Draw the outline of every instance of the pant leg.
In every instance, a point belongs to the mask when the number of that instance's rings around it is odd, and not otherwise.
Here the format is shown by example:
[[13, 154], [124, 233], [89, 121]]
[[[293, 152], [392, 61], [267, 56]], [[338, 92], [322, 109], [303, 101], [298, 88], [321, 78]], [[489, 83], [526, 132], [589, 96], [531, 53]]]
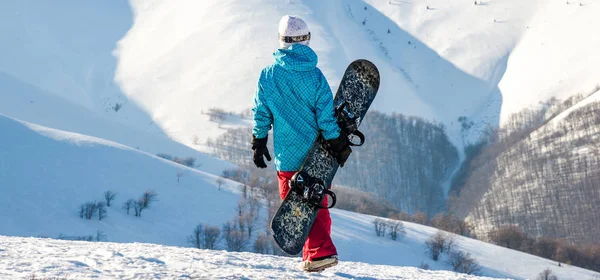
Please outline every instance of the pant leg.
[[[313, 225], [310, 231], [306, 242], [303, 249], [303, 261], [310, 261], [313, 259], [337, 254], [337, 250], [330, 237], [332, 220], [331, 222], [330, 214], [328, 209], [320, 209]], [[278, 172], [279, 190], [282, 201], [286, 196], [290, 189], [289, 182], [292, 177], [296, 172]], [[328, 198], [326, 197], [323, 203], [324, 207], [328, 205]]]
[[[332, 222], [329, 210], [327, 209], [320, 209], [315, 220], [303, 249], [303, 260], [311, 261], [314, 259], [333, 255], [337, 255], [337, 250], [331, 238], [331, 228]], [[326, 197], [323, 202], [323, 206], [328, 206], [328, 198]]]
[[289, 184], [289, 182], [294, 174], [296, 173], [295, 171], [291, 172], [285, 171], [278, 171], [277, 174], [279, 185], [279, 193], [282, 200], [284, 200], [288, 193], [290, 189]]

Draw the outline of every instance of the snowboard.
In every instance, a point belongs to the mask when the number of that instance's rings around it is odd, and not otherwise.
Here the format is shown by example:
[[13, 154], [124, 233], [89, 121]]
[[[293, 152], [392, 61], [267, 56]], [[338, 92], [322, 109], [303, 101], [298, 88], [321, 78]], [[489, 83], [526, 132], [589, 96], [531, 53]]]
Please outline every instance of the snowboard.
[[[330, 190], [332, 181], [339, 166], [335, 158], [328, 152], [327, 144], [320, 133], [307, 156], [300, 170], [292, 178], [290, 182], [290, 190], [275, 214], [271, 222], [271, 228], [274, 239], [283, 251], [291, 255], [296, 255], [301, 252], [320, 208], [330, 208], [334, 206], [336, 201], [335, 194]], [[348, 66], [338, 88], [334, 99], [335, 113], [339, 127], [348, 135], [352, 146], [361, 146], [364, 142], [365, 138], [358, 128], [375, 97], [379, 87], [380, 81], [379, 73], [375, 65], [367, 60], [361, 59], [353, 62]], [[325, 207], [321, 205], [327, 195], [331, 196], [330, 206]]]

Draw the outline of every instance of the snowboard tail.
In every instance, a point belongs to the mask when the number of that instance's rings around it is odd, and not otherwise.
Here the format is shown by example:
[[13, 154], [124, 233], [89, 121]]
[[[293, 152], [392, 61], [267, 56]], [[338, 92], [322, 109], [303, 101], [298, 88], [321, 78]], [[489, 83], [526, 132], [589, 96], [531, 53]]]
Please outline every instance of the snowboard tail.
[[[374, 64], [366, 60], [361, 59], [351, 63], [346, 70], [334, 99], [334, 103], [338, 125], [348, 135], [353, 135], [359, 138], [360, 143], [353, 142], [355, 146], [360, 146], [364, 141], [364, 135], [357, 130], [377, 93], [380, 82], [379, 72]], [[314, 197], [306, 194], [306, 188], [301, 191], [293, 186], [272, 219], [271, 227], [275, 241], [283, 251], [291, 255], [295, 255], [301, 252], [318, 212], [320, 208], [326, 207], [314, 201]], [[335, 158], [326, 150], [323, 137], [319, 134], [299, 171], [295, 176], [302, 174], [304, 180], [308, 180], [322, 184], [325, 190], [329, 189], [339, 166]], [[322, 202], [325, 196], [326, 191], [317, 199]], [[297, 182], [296, 177], [290, 182]]]

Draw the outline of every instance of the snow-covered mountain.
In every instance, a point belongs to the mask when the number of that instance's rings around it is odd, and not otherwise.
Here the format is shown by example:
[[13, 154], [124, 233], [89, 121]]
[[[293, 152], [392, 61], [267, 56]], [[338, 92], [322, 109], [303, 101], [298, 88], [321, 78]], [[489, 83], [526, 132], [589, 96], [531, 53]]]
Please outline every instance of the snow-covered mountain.
[[[187, 238], [198, 223], [219, 227], [236, 215], [236, 207], [242, 194], [239, 183], [226, 180], [220, 184], [216, 177], [107, 140], [52, 129], [0, 116], [0, 129], [3, 133], [0, 144], [0, 235], [44, 237], [103, 235], [103, 240], [115, 242], [145, 242], [176, 246], [189, 246]], [[164, 247], [140, 245], [92, 245], [57, 243], [53, 241], [1, 238], [0, 253], [3, 257], [0, 266], [9, 273], [36, 273], [49, 276], [56, 272], [89, 275], [97, 270], [107, 277], [117, 277], [118, 266], [128, 258], [159, 261], [135, 264], [166, 273], [176, 273], [170, 267], [181, 267], [187, 258], [179, 259], [174, 252], [184, 252], [193, 268], [184, 273], [210, 273], [196, 270], [192, 259], [199, 258], [204, 265], [212, 266], [212, 262], [222, 263], [238, 259], [224, 275], [244, 275], [254, 277], [260, 263], [273, 261], [278, 265], [264, 268], [268, 276], [283, 273], [299, 274], [291, 269], [298, 259], [280, 259], [263, 256], [219, 253], [219, 260], [203, 258], [214, 253], [172, 248], [173, 252], [165, 251]], [[337, 246], [342, 262], [361, 262], [374, 264], [418, 267], [425, 263], [433, 270], [451, 270], [444, 257], [435, 263], [425, 253], [424, 242], [438, 231], [433, 228], [405, 222], [405, 236], [396, 241], [375, 235], [373, 224], [375, 217], [334, 209], [331, 216], [334, 222], [332, 236]], [[555, 262], [471, 239], [456, 236], [456, 249], [470, 253], [482, 267], [480, 275], [520, 279], [535, 278], [544, 268], [551, 268], [560, 279], [587, 279], [600, 274], [574, 267], [557, 266]], [[105, 190], [116, 192], [117, 196], [104, 219], [85, 220], [79, 217], [79, 205], [89, 201], [102, 201]], [[136, 198], [148, 189], [155, 190], [158, 200], [138, 218], [128, 214], [120, 207], [130, 198]], [[403, 273], [417, 273], [417, 269], [399, 270], [390, 274], [382, 274], [385, 266], [362, 271], [376, 278], [398, 277]], [[51, 259], [48, 263], [35, 261], [28, 250], [61, 246], [62, 258], [57, 258], [53, 249], [38, 251]], [[332, 272], [332, 276], [344, 277], [338, 273], [358, 274], [352, 263], [347, 263]], [[30, 258], [40, 266], [19, 267], [14, 258]], [[266, 214], [263, 209], [257, 231], [266, 230]], [[13, 246], [24, 243], [28, 249], [17, 253]], [[92, 255], [80, 255], [81, 250], [89, 249]], [[234, 268], [249, 259], [250, 265]], [[414, 279], [427, 276], [415, 274]], [[452, 274], [440, 273], [452, 279]], [[138, 252], [141, 247], [148, 254]], [[225, 248], [221, 242], [216, 248]]]
[[[0, 2], [0, 197], [0, 235], [56, 237], [60, 235], [79, 236], [103, 232], [111, 242], [146, 242], [185, 247], [187, 237], [199, 222], [219, 226], [233, 216], [240, 196], [237, 182], [215, 183], [222, 171], [235, 165], [205, 155], [204, 140], [218, 136], [227, 129], [251, 125], [248, 120], [233, 115], [218, 123], [211, 121], [210, 108], [241, 112], [248, 109], [260, 69], [272, 61], [270, 54], [277, 46], [277, 22], [283, 14], [298, 14], [307, 20], [313, 35], [311, 46], [319, 53], [320, 65], [334, 91], [347, 64], [358, 58], [368, 58], [378, 65], [382, 78], [381, 91], [373, 106], [384, 113], [399, 113], [442, 122], [452, 142], [461, 150], [463, 144], [474, 141], [487, 124], [494, 127], [508, 120], [510, 114], [554, 97], [561, 98], [596, 91], [600, 75], [600, 37], [595, 35], [600, 24], [600, 5], [593, 0], [563, 1], [478, 0], [474, 1], [418, 0], [268, 0], [222, 1], [218, 0], [42, 1], [6, 0]], [[401, 241], [384, 240], [372, 234], [372, 217], [333, 210], [334, 236], [343, 260], [389, 265], [418, 266], [425, 262], [434, 269], [451, 269], [446, 263], [427, 261], [422, 243], [436, 230], [406, 222], [407, 236]], [[484, 276], [534, 279], [540, 271], [550, 266], [561, 279], [592, 279], [599, 275], [572, 267], [556, 267], [553, 262], [461, 237], [459, 247], [473, 255], [482, 264]], [[80, 219], [77, 213], [80, 204], [100, 199], [106, 190], [118, 192], [117, 207], [108, 207], [108, 218], [99, 222]], [[137, 219], [119, 209], [126, 199], [135, 198], [148, 189], [156, 190], [159, 201]], [[51, 241], [2, 238], [0, 254], [18, 258], [10, 244], [25, 242], [32, 248], [57, 244]], [[152, 156], [159, 153], [196, 158], [196, 170]], [[352, 265], [342, 265], [331, 277], [384, 277], [380, 274], [347, 273]], [[71, 262], [81, 274], [92, 266], [86, 261]], [[0, 262], [4, 270], [21, 271], [13, 262]], [[427, 278], [426, 272], [402, 270], [398, 273]], [[51, 273], [53, 263], [39, 271]], [[465, 120], [474, 126], [466, 131], [463, 126]], [[284, 260], [264, 258], [259, 261], [279, 262]], [[158, 257], [157, 265], [171, 263]], [[86, 250], [71, 244], [74, 251]], [[239, 257], [223, 254], [226, 260]]]
[[[600, 72], [600, 37], [592, 35], [600, 24], [598, 17], [600, 6], [590, 0], [568, 1], [524, 1], [366, 0], [323, 1], [305, 0], [194, 1], [190, 0], [166, 1], [131, 0], [129, 4], [122, 2], [95, 2], [67, 1], [38, 3], [29, 1], [11, 0], [0, 3], [0, 35], [4, 42], [0, 48], [0, 87], [6, 96], [22, 94], [5, 79], [38, 89], [37, 98], [43, 93], [61, 98], [111, 120], [145, 131], [168, 136], [187, 145], [219, 133], [223, 129], [207, 120], [206, 110], [215, 107], [236, 111], [248, 109], [260, 68], [273, 61], [270, 54], [277, 46], [276, 23], [283, 14], [297, 14], [306, 18], [313, 32], [312, 45], [320, 56], [320, 66], [335, 89], [347, 64], [358, 57], [375, 61], [382, 73], [381, 93], [373, 105], [376, 110], [418, 116], [443, 122], [456, 145], [461, 146], [459, 116], [465, 116], [480, 128], [484, 122], [495, 126], [510, 114], [554, 96], [561, 98], [582, 92], [589, 92], [600, 82], [596, 78]], [[59, 108], [40, 109], [2, 98], [2, 104], [15, 110], [11, 115], [34, 122], [69, 113]], [[48, 126], [69, 129], [62, 121], [48, 122]], [[99, 129], [95, 135], [114, 140], [109, 132]], [[128, 145], [145, 146], [132, 139]], [[28, 110], [35, 110], [35, 116], [25, 115]]]

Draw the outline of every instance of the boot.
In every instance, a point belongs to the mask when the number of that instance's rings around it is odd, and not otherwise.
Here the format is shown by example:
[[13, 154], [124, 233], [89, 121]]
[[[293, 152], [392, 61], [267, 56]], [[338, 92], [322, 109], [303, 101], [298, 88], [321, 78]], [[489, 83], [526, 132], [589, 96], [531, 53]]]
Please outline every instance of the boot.
[[320, 272], [326, 269], [334, 266], [338, 264], [338, 259], [337, 255], [334, 255], [330, 256], [314, 259], [311, 261], [303, 261], [301, 264], [301, 269], [308, 272]]

